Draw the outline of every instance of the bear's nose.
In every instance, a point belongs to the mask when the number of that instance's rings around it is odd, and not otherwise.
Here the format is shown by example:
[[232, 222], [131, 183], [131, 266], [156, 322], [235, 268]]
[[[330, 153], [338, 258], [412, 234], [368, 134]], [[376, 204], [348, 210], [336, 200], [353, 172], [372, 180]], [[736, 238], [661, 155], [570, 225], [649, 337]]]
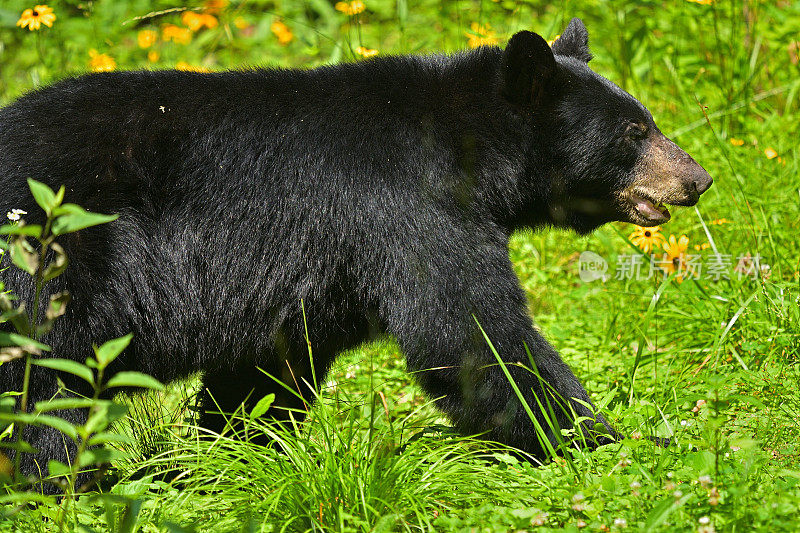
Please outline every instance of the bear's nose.
[[713, 183], [713, 178], [702, 168], [701, 171], [696, 173], [693, 180], [694, 187], [699, 195], [708, 190]]

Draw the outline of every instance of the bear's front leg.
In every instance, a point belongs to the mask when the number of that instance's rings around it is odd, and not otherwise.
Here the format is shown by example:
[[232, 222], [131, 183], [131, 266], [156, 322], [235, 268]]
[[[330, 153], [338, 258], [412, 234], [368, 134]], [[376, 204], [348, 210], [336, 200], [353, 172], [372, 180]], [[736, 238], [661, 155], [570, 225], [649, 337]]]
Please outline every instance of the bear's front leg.
[[[564, 442], [560, 430], [575, 428], [576, 417], [583, 419], [578, 426], [582, 437], [578, 442], [586, 442], [590, 447], [609, 442], [616, 433], [606, 420], [596, 412], [585, 389], [557, 353], [534, 328], [528, 313], [525, 297], [510, 263], [505, 245], [473, 248], [438, 264], [430, 263], [403, 287], [403, 295], [389, 321], [391, 332], [396, 335], [407, 358], [409, 370], [413, 372], [424, 389], [435, 398], [439, 407], [449, 415], [458, 429], [465, 434], [483, 434], [484, 438], [514, 446], [542, 459]], [[485, 332], [519, 391], [518, 394], [480, 330]], [[595, 432], [597, 422], [605, 426], [605, 431]]]

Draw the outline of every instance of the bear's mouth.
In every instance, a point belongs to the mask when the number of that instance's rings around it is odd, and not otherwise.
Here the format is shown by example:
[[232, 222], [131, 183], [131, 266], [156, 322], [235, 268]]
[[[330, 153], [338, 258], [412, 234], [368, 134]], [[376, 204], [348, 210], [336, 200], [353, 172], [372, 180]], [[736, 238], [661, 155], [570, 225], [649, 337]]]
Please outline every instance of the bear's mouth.
[[658, 202], [640, 192], [632, 192], [629, 197], [630, 202], [636, 215], [652, 225], [657, 225], [666, 222], [671, 219], [671, 214], [663, 202]]

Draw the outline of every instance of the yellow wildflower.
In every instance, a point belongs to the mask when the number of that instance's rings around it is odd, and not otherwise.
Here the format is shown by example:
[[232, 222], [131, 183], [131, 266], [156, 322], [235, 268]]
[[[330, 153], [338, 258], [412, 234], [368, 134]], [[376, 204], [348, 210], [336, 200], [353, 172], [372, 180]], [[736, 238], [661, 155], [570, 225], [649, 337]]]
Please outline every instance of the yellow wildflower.
[[710, 224], [715, 225], [720, 225], [730, 223], [731, 221], [725, 218], [719, 218], [721, 219], [717, 219], [710, 221]]
[[339, 1], [334, 5], [335, 9], [347, 15], [352, 16], [361, 13], [365, 10], [365, 5], [363, 1], [359, 0], [354, 0], [350, 2]]
[[146, 29], [138, 32], [137, 37], [138, 46], [143, 49], [151, 47], [156, 41], [158, 37], [157, 32], [151, 29]]
[[88, 63], [91, 70], [95, 72], [113, 71], [116, 67], [116, 62], [110, 55], [103, 53], [99, 53], [93, 49], [89, 50], [90, 59]]
[[[686, 263], [686, 252], [688, 248], [689, 240], [686, 235], [682, 235], [677, 240], [674, 235], [670, 235], [669, 240], [661, 245], [665, 251], [664, 260], [659, 263], [660, 268], [671, 274], [677, 271], [683, 271], [688, 270]], [[678, 276], [677, 281], [682, 282], [682, 276]]]
[[276, 19], [272, 23], [270, 27], [271, 31], [276, 36], [278, 40], [281, 45], [286, 45], [293, 40], [294, 36], [289, 27], [280, 20]]
[[650, 227], [644, 227], [636, 226], [635, 230], [629, 237], [630, 241], [636, 246], [646, 253], [648, 253], [662, 245], [664, 243], [665, 239], [660, 232], [661, 228], [660, 226]]
[[234, 24], [236, 28], [241, 30], [244, 29], [248, 28], [251, 24], [243, 17], [239, 16], [234, 19]]
[[192, 33], [190, 29], [186, 28], [182, 28], [173, 24], [167, 24], [162, 29], [162, 39], [165, 41], [172, 41], [178, 44], [187, 44], [191, 41]]
[[355, 49], [356, 54], [366, 58], [372, 57], [378, 54], [378, 50], [372, 49], [367, 48], [362, 46], [360, 46]]
[[675, 235], [670, 235], [668, 241], [663, 243], [662, 246], [665, 251], [670, 258], [675, 258], [684, 255], [688, 248], [689, 240], [685, 234], [676, 239]]
[[488, 23], [484, 26], [474, 21], [470, 26], [471, 32], [464, 32], [468, 39], [468, 46], [471, 48], [476, 48], [482, 46], [490, 46], [498, 44], [499, 39]]
[[211, 29], [218, 25], [218, 20], [213, 15], [202, 13], [195, 13], [197, 12], [187, 10], [183, 12], [181, 19], [182, 23], [192, 31], [194, 32], [198, 31], [204, 27]]
[[152, 63], [154, 63], [158, 61], [160, 57], [160, 55], [157, 51], [153, 50], [152, 50], [148, 52], [147, 57], [148, 61]]
[[778, 154], [773, 148], [769, 147], [764, 150], [765, 157], [766, 155], [767, 159], [774, 159]]
[[16, 24], [18, 26], [22, 28], [27, 28], [31, 31], [38, 30], [42, 24], [51, 28], [56, 17], [52, 9], [46, 5], [37, 5], [33, 8], [24, 10]]
[[744, 144], [744, 140], [742, 139], [734, 138], [730, 138], [730, 142], [733, 146], [737, 146], [738, 147], [743, 145]]

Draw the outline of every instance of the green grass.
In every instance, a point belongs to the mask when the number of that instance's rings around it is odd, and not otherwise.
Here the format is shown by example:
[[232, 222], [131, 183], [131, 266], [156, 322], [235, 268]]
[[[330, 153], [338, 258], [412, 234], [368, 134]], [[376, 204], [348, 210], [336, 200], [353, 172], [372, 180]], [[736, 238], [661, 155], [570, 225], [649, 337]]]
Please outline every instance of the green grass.
[[[800, 72], [800, 1], [717, 1], [708, 6], [691, 2], [517, 1], [454, 2], [366, 0], [367, 11], [350, 20], [323, 0], [232, 2], [220, 15], [220, 26], [196, 34], [189, 45], [158, 42], [159, 60], [151, 63], [136, 42], [137, 31], [179, 21], [179, 14], [133, 19], [174, 4], [139, 0], [52, 3], [58, 17], [54, 27], [35, 34], [13, 26], [28, 2], [9, 0], [0, 9], [0, 102], [4, 103], [37, 86], [86, 69], [90, 48], [113, 56], [119, 68], [170, 68], [180, 61], [217, 70], [257, 64], [307, 66], [354, 59], [357, 46], [377, 49], [382, 54], [457, 50], [466, 46], [471, 23], [489, 24], [501, 40], [520, 29], [531, 29], [551, 40], [572, 16], [581, 16], [589, 27], [594, 69], [624, 87], [648, 106], [663, 131], [689, 152], [716, 178], [696, 209], [678, 209], [662, 232], [690, 238], [689, 250], [711, 263], [714, 248], [730, 258], [729, 279], [661, 280], [614, 279], [618, 255], [635, 253], [627, 239], [631, 226], [612, 224], [585, 238], [556, 230], [514, 235], [510, 253], [536, 321], [618, 428], [628, 435], [671, 435], [673, 446], [657, 449], [646, 439], [634, 438], [536, 468], [518, 461], [501, 447], [456, 436], [405, 372], [398, 348], [389, 339], [345, 354], [327, 380], [306, 424], [275, 429], [260, 419], [252, 422], [254, 431], [272, 431], [283, 445], [283, 454], [224, 437], [212, 442], [197, 439], [189, 406], [196, 381], [172, 386], [164, 397], [136, 396], [125, 428], [133, 438], [128, 459], [114, 464], [102, 494], [81, 497], [69, 527], [76, 530], [171, 531], [498, 531], [538, 529], [639, 530], [795, 531], [800, 507], [800, 246], [800, 178], [798, 153]], [[52, 499], [37, 507], [7, 505], [0, 530], [45, 531], [53, 529], [58, 503]], [[578, 276], [578, 255], [588, 249], [609, 260], [609, 280], [584, 283]], [[749, 254], [770, 265], [768, 276], [739, 276], [733, 271], [739, 257]], [[269, 31], [276, 15], [289, 26], [295, 38], [284, 48]]]

